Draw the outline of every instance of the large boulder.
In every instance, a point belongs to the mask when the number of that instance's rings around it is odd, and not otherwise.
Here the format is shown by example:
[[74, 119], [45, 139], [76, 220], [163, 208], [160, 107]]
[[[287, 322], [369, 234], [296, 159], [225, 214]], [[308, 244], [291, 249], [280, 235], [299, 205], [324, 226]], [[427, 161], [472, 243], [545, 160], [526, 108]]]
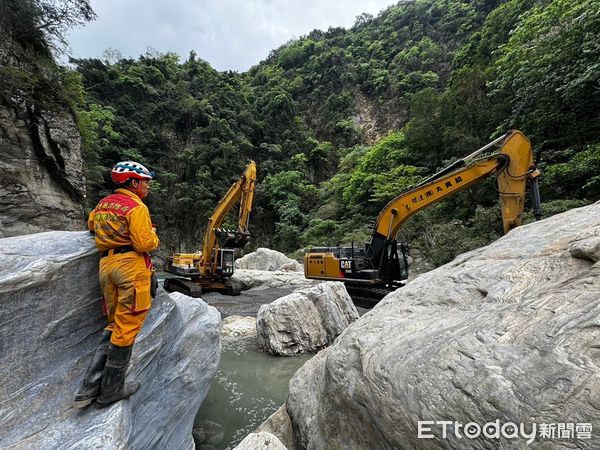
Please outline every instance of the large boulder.
[[224, 338], [256, 338], [257, 333], [256, 328], [256, 321], [255, 317], [245, 316], [231, 315], [222, 320], [221, 325], [221, 336]]
[[244, 289], [261, 288], [299, 288], [317, 285], [322, 282], [318, 280], [312, 280], [305, 278], [304, 273], [295, 271], [273, 271], [263, 270], [239, 269], [234, 272], [233, 279], [242, 285]]
[[287, 406], [285, 403], [256, 429], [256, 432], [267, 432], [277, 437], [288, 450], [296, 450], [294, 439], [294, 434], [291, 421], [287, 411]]
[[[364, 448], [379, 449], [600, 448], [600, 202], [518, 228], [492, 244], [457, 257], [453, 262], [420, 276], [386, 298], [337, 337], [336, 342], [309, 361], [292, 377], [287, 406], [299, 448]], [[466, 438], [464, 425], [473, 422], [487, 429], [488, 437]], [[517, 437], [510, 423], [524, 424], [526, 435], [535, 427], [535, 441], [528, 447], [526, 437]], [[435, 421], [450, 421], [443, 438], [444, 425]], [[472, 424], [468, 430], [473, 437], [478, 429]], [[495, 428], [506, 426], [496, 439]]]
[[260, 307], [257, 316], [257, 330], [259, 347], [273, 355], [288, 356], [317, 351], [331, 344], [338, 335], [351, 323], [358, 319], [358, 313], [344, 285], [338, 282], [326, 282], [310, 288], [302, 289]]
[[256, 270], [275, 271], [279, 270], [290, 271], [303, 271], [302, 266], [296, 261], [289, 258], [285, 255], [277, 251], [266, 248], [259, 248], [254, 252], [250, 253], [236, 260], [235, 265], [236, 269], [245, 269]]
[[[82, 230], [85, 225], [82, 205], [85, 195], [85, 183], [80, 135], [73, 111], [65, 105], [65, 100], [59, 97], [58, 76], [50, 70], [52, 63], [37, 64], [48, 57], [25, 49], [17, 42], [10, 39], [11, 34], [0, 27], [0, 67], [9, 69], [0, 74], [0, 170], [3, 175], [0, 179], [0, 238], [50, 230]], [[20, 83], [29, 79], [38, 79], [39, 95], [34, 98]]]
[[288, 450], [276, 436], [267, 432], [254, 432], [256, 433], [251, 433], [238, 444], [233, 450]]
[[134, 347], [129, 375], [141, 381], [141, 389], [132, 397], [100, 411], [92, 406], [81, 410], [72, 408], [74, 394], [99, 339], [104, 323], [100, 309], [100, 293], [97, 276], [98, 256], [92, 237], [86, 232], [46, 232], [39, 234], [0, 239], [0, 374], [2, 398], [0, 405], [0, 448], [10, 449], [95, 448], [193, 448], [192, 429], [194, 417], [207, 392], [220, 358], [219, 313], [201, 300], [189, 298], [177, 293], [170, 296], [160, 289]]
[[222, 345], [224, 350], [230, 350], [228, 349], [238, 350], [238, 349], [252, 346], [256, 346], [257, 333], [256, 328], [256, 317], [233, 315], [224, 318], [221, 323], [221, 331]]

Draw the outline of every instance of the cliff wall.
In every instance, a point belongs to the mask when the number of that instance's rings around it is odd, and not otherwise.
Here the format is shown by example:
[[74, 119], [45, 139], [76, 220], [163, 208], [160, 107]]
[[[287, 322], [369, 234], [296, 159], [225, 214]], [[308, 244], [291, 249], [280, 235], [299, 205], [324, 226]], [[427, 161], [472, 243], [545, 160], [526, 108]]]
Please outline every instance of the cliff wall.
[[0, 27], [0, 238], [50, 230], [82, 230], [85, 223], [82, 205], [85, 194], [85, 184], [80, 136], [73, 112], [60, 95], [60, 82], [53, 61], [15, 42]]

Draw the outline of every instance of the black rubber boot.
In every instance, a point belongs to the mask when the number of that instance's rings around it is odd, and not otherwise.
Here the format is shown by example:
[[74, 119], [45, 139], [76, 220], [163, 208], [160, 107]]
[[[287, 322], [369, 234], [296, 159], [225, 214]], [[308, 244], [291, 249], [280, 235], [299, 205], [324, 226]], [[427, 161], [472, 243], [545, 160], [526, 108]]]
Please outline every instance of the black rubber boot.
[[139, 389], [140, 383], [135, 381], [125, 384], [125, 376], [130, 359], [133, 346], [125, 347], [120, 347], [110, 343], [108, 350], [108, 358], [103, 371], [100, 390], [100, 394], [96, 400], [96, 407], [102, 408], [126, 398], [132, 395]]
[[101, 378], [107, 359], [109, 345], [112, 331], [104, 330], [99, 343], [91, 359], [85, 374], [76, 393], [74, 403], [74, 408], [82, 408], [92, 403], [98, 397], [100, 390]]

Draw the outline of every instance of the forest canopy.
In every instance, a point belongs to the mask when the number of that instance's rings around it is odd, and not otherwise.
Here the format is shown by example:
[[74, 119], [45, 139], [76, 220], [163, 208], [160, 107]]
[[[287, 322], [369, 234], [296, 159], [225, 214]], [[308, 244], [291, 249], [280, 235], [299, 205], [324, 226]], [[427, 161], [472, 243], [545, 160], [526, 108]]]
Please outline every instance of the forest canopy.
[[[192, 51], [186, 60], [172, 53], [149, 52], [137, 58], [78, 59], [71, 62], [81, 88], [81, 99], [73, 103], [82, 136], [90, 206], [112, 189], [108, 176], [110, 166], [121, 159], [135, 159], [158, 172], [150, 201], [163, 243], [162, 252], [198, 249], [207, 219], [221, 197], [251, 158], [258, 163], [259, 183], [250, 225], [253, 247], [266, 246], [290, 253], [306, 246], [368, 241], [378, 212], [389, 200], [450, 162], [469, 153], [512, 128], [520, 129], [531, 139], [540, 171], [544, 213], [548, 215], [600, 199], [600, 0], [416, 0], [391, 6], [375, 17], [361, 14], [350, 29], [315, 30], [278, 48], [247, 72], [218, 72]], [[432, 265], [445, 263], [459, 253], [488, 243], [502, 234], [497, 193], [491, 179], [422, 212], [401, 229], [400, 236], [422, 251]], [[36, 12], [21, 24], [60, 42], [60, 27], [83, 23], [95, 17], [86, 0], [57, 2], [27, 1], [21, 7]], [[70, 12], [59, 22], [53, 20], [63, 4]], [[43, 9], [52, 3], [57, 9]]]

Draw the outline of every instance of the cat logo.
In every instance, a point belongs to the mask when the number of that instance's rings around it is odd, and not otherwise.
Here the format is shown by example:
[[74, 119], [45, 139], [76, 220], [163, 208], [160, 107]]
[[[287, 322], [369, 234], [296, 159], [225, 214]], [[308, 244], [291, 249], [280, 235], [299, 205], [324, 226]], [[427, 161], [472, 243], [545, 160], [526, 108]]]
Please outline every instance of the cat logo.
[[340, 263], [340, 269], [342, 270], [351, 271], [352, 267], [352, 261], [348, 260], [341, 260]]

